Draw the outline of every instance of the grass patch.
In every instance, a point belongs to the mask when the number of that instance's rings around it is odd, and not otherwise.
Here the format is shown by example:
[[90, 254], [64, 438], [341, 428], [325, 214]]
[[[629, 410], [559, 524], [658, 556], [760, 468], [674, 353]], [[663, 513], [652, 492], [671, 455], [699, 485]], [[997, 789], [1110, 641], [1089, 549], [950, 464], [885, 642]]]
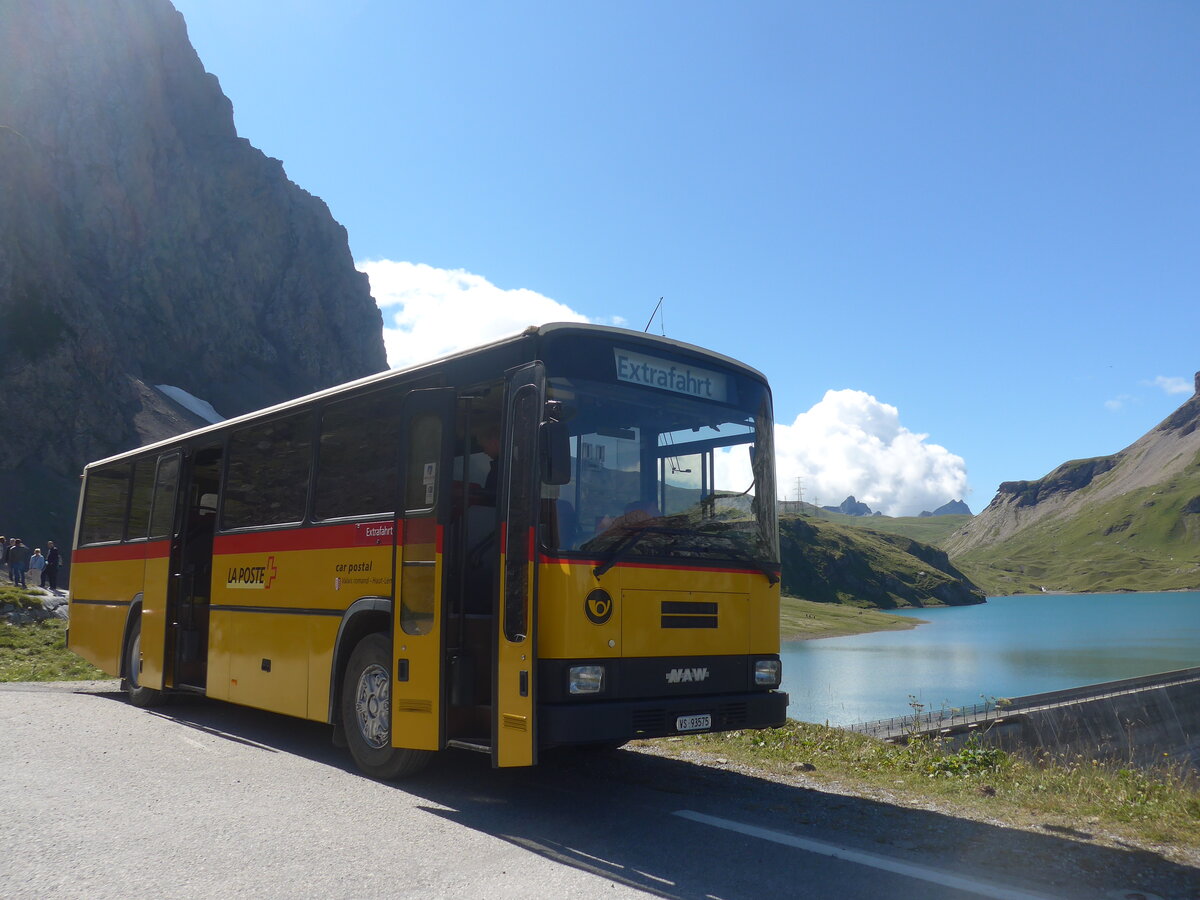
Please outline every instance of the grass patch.
[[973, 516], [967, 515], [947, 515], [924, 517], [895, 517], [879, 516], [857, 517], [823, 510], [818, 513], [820, 518], [843, 525], [879, 532], [901, 535], [928, 544], [940, 547], [953, 533], [972, 520]]
[[1031, 760], [971, 741], [954, 751], [934, 739], [892, 745], [866, 736], [827, 726], [790, 721], [783, 728], [663, 739], [647, 742], [664, 754], [677, 756], [696, 753], [781, 775], [805, 771], [806, 777], [832, 781], [855, 790], [881, 791], [899, 800], [919, 804], [932, 800], [975, 819], [999, 819], [1020, 826], [1057, 826], [1085, 831], [1100, 829], [1112, 835], [1145, 843], [1200, 848], [1200, 778], [1195, 771], [1167, 764], [1147, 772], [1077, 757], [1057, 757], [1047, 752]]
[[35, 591], [11, 585], [12, 584], [0, 585], [0, 606], [7, 605], [12, 605], [22, 609], [39, 608], [43, 606], [42, 599], [43, 595]]
[[[109, 679], [109, 675], [68, 650], [65, 643], [66, 622], [60, 619], [49, 619], [40, 622], [19, 626], [0, 621], [0, 682], [51, 681]], [[0, 602], [9, 602], [0, 595]]]
[[781, 637], [785, 640], [820, 638], [887, 630], [905, 630], [924, 624], [924, 620], [845, 605], [815, 602], [787, 596], [781, 598]]

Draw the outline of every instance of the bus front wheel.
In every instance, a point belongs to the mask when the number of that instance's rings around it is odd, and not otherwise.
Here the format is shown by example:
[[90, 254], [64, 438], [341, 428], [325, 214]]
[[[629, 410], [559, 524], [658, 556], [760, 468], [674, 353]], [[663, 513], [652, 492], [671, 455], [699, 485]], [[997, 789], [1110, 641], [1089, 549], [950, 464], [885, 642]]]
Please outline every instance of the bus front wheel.
[[351, 654], [343, 684], [341, 707], [342, 721], [348, 746], [358, 768], [373, 778], [389, 780], [411, 775], [427, 765], [433, 753], [427, 751], [391, 747], [390, 707], [391, 660], [389, 643], [384, 635], [376, 633], [364, 637]]

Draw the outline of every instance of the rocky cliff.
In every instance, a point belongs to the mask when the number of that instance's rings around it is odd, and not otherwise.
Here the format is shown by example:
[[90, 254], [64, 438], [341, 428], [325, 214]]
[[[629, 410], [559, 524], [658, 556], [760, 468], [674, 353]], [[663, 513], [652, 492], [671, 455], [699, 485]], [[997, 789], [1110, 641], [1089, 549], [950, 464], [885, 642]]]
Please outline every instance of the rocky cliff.
[[823, 507], [824, 510], [832, 512], [839, 512], [845, 515], [862, 517], [863, 516], [870, 516], [874, 513], [868, 505], [859, 501], [851, 494], [838, 506], [827, 506]]
[[993, 593], [1032, 590], [1142, 590], [1200, 588], [1200, 415], [1200, 373], [1196, 373], [1196, 394], [1146, 435], [1117, 454], [1064, 463], [1039, 481], [1004, 482], [989, 506], [944, 543], [947, 551]]
[[323, 202], [289, 181], [280, 162], [265, 156], [236, 134], [231, 104], [188, 42], [184, 19], [166, 0], [4, 0], [0, 7], [0, 418], [0, 529], [37, 543], [70, 538], [78, 473], [83, 463], [201, 423], [153, 386], [176, 385], [230, 416], [385, 368], [380, 316], [365, 276], [355, 271], [345, 232]]
[[949, 501], [931, 512], [927, 511], [922, 511], [918, 516], [923, 518], [953, 515], [972, 515], [969, 507], [962, 499]]

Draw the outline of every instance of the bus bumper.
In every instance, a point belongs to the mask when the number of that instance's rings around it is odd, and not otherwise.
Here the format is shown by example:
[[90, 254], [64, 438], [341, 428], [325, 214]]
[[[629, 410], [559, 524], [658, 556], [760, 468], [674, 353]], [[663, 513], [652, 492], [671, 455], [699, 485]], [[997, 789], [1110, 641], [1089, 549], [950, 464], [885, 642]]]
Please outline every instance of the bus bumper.
[[[539, 744], [544, 747], [577, 744], [603, 743], [693, 733], [703, 733], [782, 726], [786, 720], [788, 694], [778, 691], [739, 694], [573, 704], [544, 704], [539, 706], [538, 717]], [[696, 716], [711, 716], [711, 727], [679, 730], [680, 719], [690, 719], [694, 724]]]

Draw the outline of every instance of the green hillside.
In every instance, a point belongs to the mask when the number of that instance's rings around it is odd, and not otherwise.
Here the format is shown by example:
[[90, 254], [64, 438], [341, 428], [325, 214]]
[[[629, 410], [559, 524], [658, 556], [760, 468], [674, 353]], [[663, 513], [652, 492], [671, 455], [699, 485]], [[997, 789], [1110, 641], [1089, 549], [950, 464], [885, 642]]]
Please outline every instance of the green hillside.
[[984, 602], [984, 594], [950, 563], [944, 551], [904, 536], [871, 531], [859, 525], [850, 526], [822, 518], [783, 516], [780, 521], [783, 594], [812, 601], [886, 609], [929, 606], [958, 605]]
[[919, 517], [851, 516], [826, 510], [819, 510], [819, 518], [836, 524], [865, 529], [871, 531], [900, 535], [928, 544], [939, 546], [952, 534], [974, 517], [970, 515], [946, 515]]
[[1002, 542], [969, 550], [955, 557], [955, 562], [991, 595], [1042, 591], [1089, 592], [1195, 590], [1200, 584], [1200, 459], [1184, 472], [1166, 482], [1129, 491], [1114, 498], [1086, 506], [1084, 512], [1070, 517], [1050, 517], [1022, 529]]
[[1037, 481], [1004, 482], [987, 508], [943, 543], [954, 560], [991, 594], [1045, 591], [1064, 592], [1200, 590], [1200, 372], [1196, 375], [1197, 392], [1168, 417], [1128, 447], [1113, 455], [1068, 461]]

